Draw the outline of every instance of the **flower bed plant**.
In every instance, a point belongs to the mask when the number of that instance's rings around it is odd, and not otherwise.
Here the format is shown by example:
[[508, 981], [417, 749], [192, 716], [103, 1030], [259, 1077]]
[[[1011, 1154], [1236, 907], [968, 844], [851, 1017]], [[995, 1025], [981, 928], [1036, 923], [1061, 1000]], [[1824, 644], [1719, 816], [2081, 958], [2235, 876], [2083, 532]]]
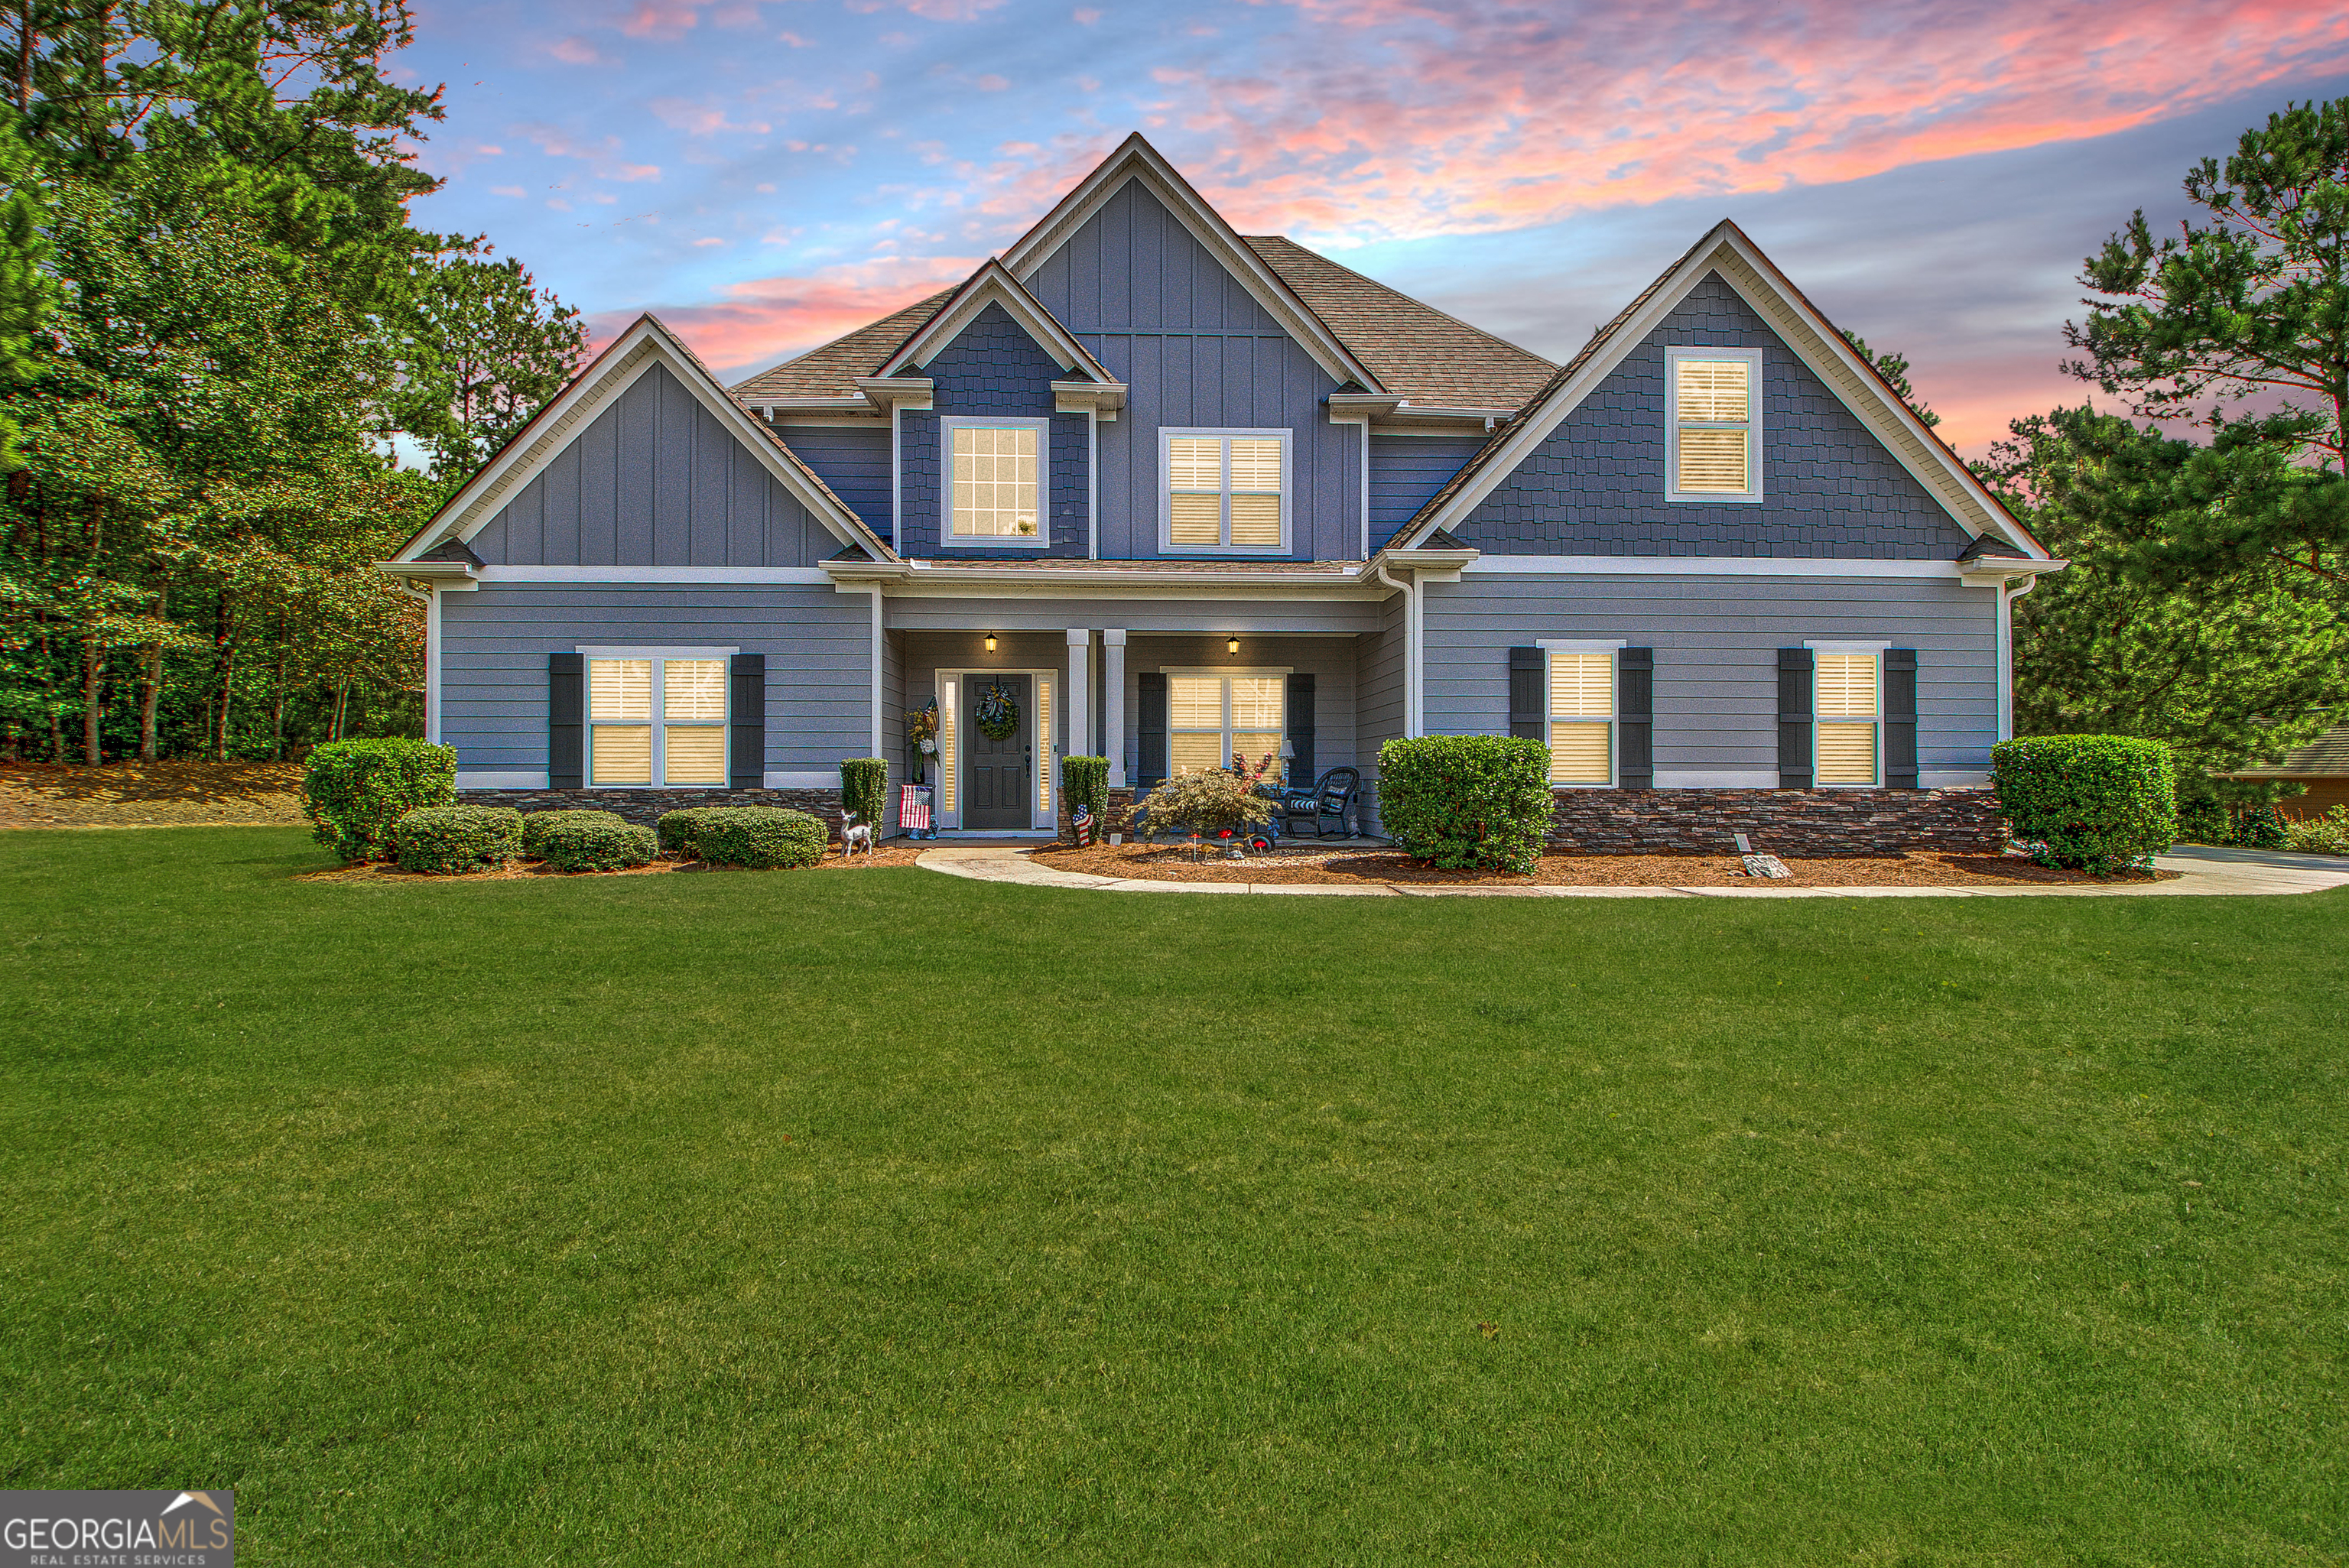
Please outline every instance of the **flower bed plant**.
[[392, 859], [395, 826], [411, 810], [455, 805], [456, 754], [453, 748], [405, 738], [367, 738], [326, 743], [309, 756], [303, 789], [305, 811], [314, 825], [314, 838], [348, 861]]
[[2302, 819], [2286, 823], [2284, 832], [2286, 848], [2298, 851], [2349, 855], [2349, 806], [2335, 805], [2322, 816]]
[[1236, 837], [1272, 820], [1277, 804], [1257, 789], [1271, 759], [1252, 765], [1240, 758], [1234, 767], [1179, 776], [1153, 788], [1142, 814], [1143, 824], [1151, 834], [1190, 832], [1213, 839], [1227, 833]]
[[438, 875], [453, 875], [494, 869], [522, 857], [522, 813], [511, 808], [471, 806], [422, 808], [401, 816], [396, 826], [397, 862], [404, 871]]

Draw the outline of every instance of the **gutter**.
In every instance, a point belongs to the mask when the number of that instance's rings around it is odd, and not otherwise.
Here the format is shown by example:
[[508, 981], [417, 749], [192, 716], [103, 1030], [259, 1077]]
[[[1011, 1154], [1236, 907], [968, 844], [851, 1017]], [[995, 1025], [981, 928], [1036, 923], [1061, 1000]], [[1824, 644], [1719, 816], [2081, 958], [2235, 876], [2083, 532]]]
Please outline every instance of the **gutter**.
[[1383, 554], [1372, 562], [1378, 581], [1403, 594], [1405, 604], [1405, 738], [1416, 738], [1422, 731], [1421, 661], [1421, 600], [1413, 586], [1393, 578], [1389, 572], [1388, 562]]

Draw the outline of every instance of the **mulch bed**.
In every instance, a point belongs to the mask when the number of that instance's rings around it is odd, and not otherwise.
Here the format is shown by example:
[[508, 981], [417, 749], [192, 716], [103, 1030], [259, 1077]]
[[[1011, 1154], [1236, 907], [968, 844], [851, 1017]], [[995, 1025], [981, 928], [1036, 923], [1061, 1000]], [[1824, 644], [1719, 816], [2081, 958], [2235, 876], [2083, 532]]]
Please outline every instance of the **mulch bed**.
[[152, 763], [121, 762], [95, 768], [30, 763], [0, 763], [0, 828], [110, 827], [175, 825], [275, 825], [302, 823], [301, 765], [176, 760]]
[[1115, 877], [1177, 882], [1334, 884], [1392, 883], [1475, 886], [1857, 886], [2044, 883], [2097, 885], [2174, 880], [2177, 872], [2131, 873], [2107, 878], [2040, 866], [2022, 857], [1920, 852], [1882, 857], [1785, 859], [1791, 879], [1752, 878], [1735, 855], [1620, 855], [1545, 854], [1531, 877], [1435, 870], [1392, 850], [1340, 850], [1297, 851], [1238, 861], [1209, 860], [1194, 862], [1185, 846], [1048, 847], [1034, 852], [1037, 862], [1059, 870]]
[[[409, 872], [390, 863], [378, 862], [342, 866], [303, 873], [295, 880], [308, 882], [446, 882], [543, 878], [633, 876], [678, 872], [698, 873], [734, 872], [744, 868], [706, 866], [697, 861], [662, 858], [638, 867], [606, 872], [563, 872], [536, 861], [517, 861], [497, 870], [447, 876]], [[913, 866], [924, 847], [884, 846], [869, 858], [862, 853], [844, 862], [833, 849], [812, 870], [863, 870], [872, 867]]]

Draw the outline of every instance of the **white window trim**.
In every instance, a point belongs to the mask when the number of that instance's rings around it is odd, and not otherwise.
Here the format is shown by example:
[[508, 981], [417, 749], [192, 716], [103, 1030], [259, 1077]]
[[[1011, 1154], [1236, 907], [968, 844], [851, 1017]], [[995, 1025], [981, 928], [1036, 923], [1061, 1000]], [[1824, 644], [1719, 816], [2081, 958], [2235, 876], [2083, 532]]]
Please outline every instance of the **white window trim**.
[[[1557, 654], [1604, 654], [1609, 655], [1610, 704], [1607, 722], [1609, 773], [1606, 782], [1550, 780], [1551, 790], [1609, 789], [1619, 788], [1619, 773], [1620, 669], [1619, 652], [1628, 645], [1628, 639], [1536, 642], [1544, 653], [1543, 686], [1545, 747], [1554, 747], [1555, 728], [1559, 721], [1551, 712], [1551, 655]], [[1585, 718], [1567, 721], [1586, 724], [1593, 721]]]
[[[1217, 678], [1226, 681], [1222, 690], [1222, 766], [1228, 769], [1232, 762], [1232, 738], [1234, 731], [1231, 689], [1228, 683], [1231, 678], [1278, 678], [1281, 682], [1281, 743], [1287, 744], [1288, 725], [1287, 678], [1293, 671], [1292, 666], [1161, 666], [1161, 673], [1168, 677]], [[1169, 748], [1169, 775], [1172, 779], [1172, 738], [1177, 731], [1173, 724], [1171, 708], [1166, 732]], [[1203, 733], [1195, 730], [1185, 730], [1181, 733]]]
[[[951, 416], [939, 418], [939, 453], [940, 544], [946, 548], [990, 549], [1040, 553], [1050, 548], [1051, 532], [1050, 418], [1042, 417], [1009, 417]], [[964, 535], [954, 531], [953, 439], [955, 431], [965, 428], [1031, 428], [1037, 432], [1038, 463], [1038, 534], [1032, 539], [997, 535]]]
[[[670, 660], [729, 660], [739, 649], [674, 647], [650, 648], [617, 648], [581, 645], [575, 650], [588, 659], [627, 659], [651, 662], [650, 689], [654, 703], [653, 714], [645, 723], [650, 729], [649, 767], [653, 781], [646, 783], [605, 783], [594, 778], [595, 731], [600, 725], [594, 713], [592, 672], [583, 671], [585, 723], [584, 769], [586, 788], [596, 789], [671, 790], [688, 789], [723, 789], [731, 788], [730, 776], [716, 782], [666, 782], [666, 735], [667, 731], [665, 664]], [[730, 776], [732, 672], [730, 663], [721, 677], [726, 707], [719, 725], [721, 755], [728, 758]], [[614, 727], [636, 727], [636, 721], [610, 721]]]
[[[1056, 732], [1067, 724], [1062, 701], [1066, 672], [1051, 667], [1000, 666], [934, 667], [931, 694], [943, 711], [960, 702], [969, 681], [1004, 676], [1030, 676], [1037, 683], [1034, 690], [1050, 692], [1044, 698], [1048, 725]], [[1056, 734], [1039, 734], [1036, 739], [1040, 764], [1038, 773], [1030, 778], [1031, 812], [1030, 831], [1057, 830], [1059, 807], [1062, 798], [1059, 761], [1066, 753], [1066, 745]], [[954, 803], [950, 810], [944, 805], [936, 777], [932, 779], [934, 826], [961, 830], [966, 786], [958, 773], [967, 758], [957, 707], [951, 765], [957, 774], [953, 783]], [[939, 756], [932, 759], [934, 770], [949, 765], [943, 744]]]
[[[1288, 428], [1220, 428], [1160, 427], [1158, 442], [1159, 542], [1161, 554], [1182, 556], [1237, 555], [1277, 558], [1293, 553], [1293, 433]], [[1280, 542], [1273, 547], [1240, 547], [1224, 543], [1210, 545], [1175, 545], [1172, 541], [1171, 440], [1176, 438], [1270, 438], [1278, 440], [1280, 451]], [[1228, 541], [1230, 531], [1228, 456], [1226, 452], [1221, 534]]]
[[[1665, 500], [1671, 504], [1754, 504], [1764, 500], [1763, 353], [1761, 349], [1687, 346], [1666, 347], [1665, 388]], [[1749, 417], [1746, 421], [1748, 491], [1740, 495], [1717, 492], [1682, 492], [1676, 488], [1679, 468], [1680, 422], [1677, 407], [1678, 365], [1683, 359], [1712, 360], [1743, 359], [1749, 364]], [[1735, 428], [1735, 425], [1725, 422], [1701, 422], [1700, 428]]]
[[1830, 718], [1819, 713], [1817, 665], [1815, 658], [1813, 671], [1812, 717], [1812, 780], [1814, 789], [1851, 790], [1885, 789], [1884, 707], [1884, 652], [1890, 646], [1889, 643], [1806, 642], [1805, 647], [1817, 654], [1873, 656], [1876, 667], [1874, 685], [1875, 707], [1872, 717], [1875, 779], [1869, 783], [1827, 782], [1819, 778], [1818, 730], [1823, 722], [1857, 722], [1847, 715]]

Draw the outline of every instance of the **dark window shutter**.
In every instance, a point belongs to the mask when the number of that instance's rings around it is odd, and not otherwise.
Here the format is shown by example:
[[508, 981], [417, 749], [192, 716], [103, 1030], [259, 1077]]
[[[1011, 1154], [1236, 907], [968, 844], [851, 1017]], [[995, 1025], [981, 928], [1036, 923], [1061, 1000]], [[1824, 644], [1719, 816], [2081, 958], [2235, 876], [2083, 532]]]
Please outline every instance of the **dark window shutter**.
[[1618, 787], [1629, 789], [1653, 789], [1652, 730], [1653, 694], [1653, 649], [1643, 647], [1627, 647], [1619, 652], [1617, 704], [1619, 743]]
[[1315, 676], [1310, 674], [1292, 674], [1288, 677], [1286, 698], [1286, 737], [1294, 754], [1288, 765], [1287, 781], [1300, 785], [1309, 785], [1317, 777], [1315, 746]]
[[548, 760], [549, 788], [575, 789], [583, 787], [585, 751], [585, 656], [575, 653], [555, 653], [548, 655], [549, 725]]
[[1508, 654], [1509, 736], [1547, 742], [1547, 658], [1540, 647], [1512, 647]]
[[1917, 655], [1915, 649], [1888, 649], [1883, 656], [1883, 735], [1885, 782], [1889, 788], [1913, 789], [1919, 788], [1917, 694]]
[[763, 654], [737, 654], [731, 657], [728, 782], [733, 789], [763, 788], [764, 775], [765, 663]]
[[1136, 787], [1153, 787], [1165, 779], [1168, 764], [1168, 693], [1165, 675], [1159, 672], [1143, 672], [1137, 675], [1139, 707], [1137, 735], [1139, 753], [1135, 781]]
[[1778, 755], [1779, 788], [1807, 789], [1814, 786], [1815, 657], [1808, 648], [1785, 648], [1778, 651]]

